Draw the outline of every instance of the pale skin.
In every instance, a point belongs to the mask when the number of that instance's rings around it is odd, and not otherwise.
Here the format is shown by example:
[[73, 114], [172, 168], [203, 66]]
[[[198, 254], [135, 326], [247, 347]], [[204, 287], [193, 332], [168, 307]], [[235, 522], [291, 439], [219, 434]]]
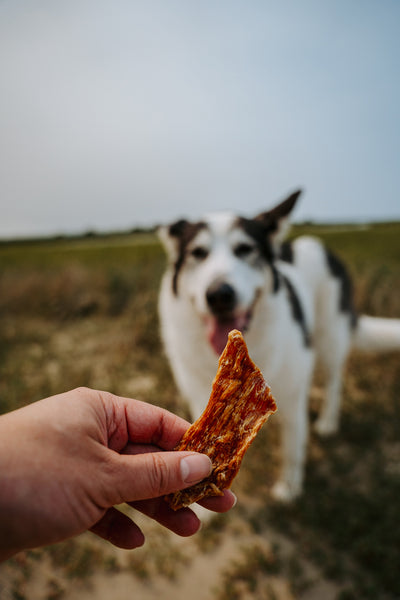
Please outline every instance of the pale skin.
[[[126, 503], [181, 536], [189, 536], [197, 532], [201, 522], [189, 507], [173, 512], [163, 498], [165, 494], [182, 489], [200, 481], [211, 472], [211, 461], [206, 455], [190, 452], [174, 452], [173, 449], [189, 426], [188, 422], [161, 408], [139, 401], [115, 396], [109, 393], [83, 388], [75, 390], [39, 401], [0, 417], [0, 560], [4, 560], [22, 550], [55, 543], [89, 530], [119, 547], [131, 550], [144, 544], [144, 535], [138, 526], [125, 514], [119, 511], [115, 506]], [[222, 497], [208, 498], [202, 505], [215, 512], [225, 512], [235, 504], [235, 497], [228, 489]]]

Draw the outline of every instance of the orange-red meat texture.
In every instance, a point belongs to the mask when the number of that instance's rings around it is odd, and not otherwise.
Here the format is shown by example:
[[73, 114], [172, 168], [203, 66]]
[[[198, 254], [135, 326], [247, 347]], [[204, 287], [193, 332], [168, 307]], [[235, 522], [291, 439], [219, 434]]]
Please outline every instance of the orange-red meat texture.
[[166, 498], [171, 507], [175, 510], [212, 495], [222, 495], [222, 490], [229, 488], [240, 467], [244, 455], [260, 428], [271, 414], [277, 409], [270, 390], [261, 372], [249, 357], [246, 345], [240, 332], [235, 330], [230, 332], [227, 344], [220, 358], [217, 374], [213, 384], [211, 395], [204, 413], [188, 430], [175, 450], [190, 450], [207, 454], [211, 459], [213, 466], [211, 475], [198, 484], [170, 495]]

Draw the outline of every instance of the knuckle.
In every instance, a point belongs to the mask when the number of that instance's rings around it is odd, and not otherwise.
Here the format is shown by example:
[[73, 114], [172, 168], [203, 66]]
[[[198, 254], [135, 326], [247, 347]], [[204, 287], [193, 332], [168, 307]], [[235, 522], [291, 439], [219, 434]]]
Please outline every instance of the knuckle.
[[159, 453], [156, 452], [149, 455], [151, 458], [151, 467], [149, 471], [150, 481], [150, 487], [153, 497], [161, 496], [169, 491], [171, 477], [170, 470], [161, 452]]
[[78, 394], [84, 396], [92, 395], [93, 394], [93, 390], [87, 387], [83, 386], [76, 387], [74, 391]]

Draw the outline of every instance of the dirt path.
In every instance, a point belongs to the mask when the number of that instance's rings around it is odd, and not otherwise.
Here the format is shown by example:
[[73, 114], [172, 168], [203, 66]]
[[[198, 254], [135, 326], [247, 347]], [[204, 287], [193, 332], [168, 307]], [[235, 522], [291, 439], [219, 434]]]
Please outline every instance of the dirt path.
[[[201, 533], [190, 539], [179, 538], [162, 530], [159, 526], [144, 522], [142, 526], [148, 540], [143, 548], [130, 552], [119, 550], [89, 534], [85, 534], [74, 542], [74, 552], [79, 552], [78, 543], [84, 550], [74, 573], [68, 563], [68, 551], [60, 546], [28, 554], [22, 553], [16, 558], [0, 566], [0, 596], [2, 600], [92, 600], [184, 600], [231, 600], [232, 589], [243, 600], [254, 598], [262, 600], [335, 600], [339, 590], [334, 584], [327, 582], [313, 566], [305, 561], [301, 561], [301, 585], [293, 585], [290, 573], [275, 568], [278, 564], [278, 547], [280, 559], [285, 556], [285, 562], [290, 562], [290, 557], [296, 553], [296, 547], [294, 543], [273, 531], [255, 535], [242, 519], [236, 516], [220, 531], [218, 525], [207, 525]], [[88, 553], [93, 556], [88, 563]]]

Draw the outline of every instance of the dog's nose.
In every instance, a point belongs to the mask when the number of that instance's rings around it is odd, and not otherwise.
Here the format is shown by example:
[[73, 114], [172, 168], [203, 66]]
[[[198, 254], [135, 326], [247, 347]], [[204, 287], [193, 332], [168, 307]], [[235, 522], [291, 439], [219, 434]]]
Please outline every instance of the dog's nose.
[[212, 285], [207, 291], [206, 296], [207, 302], [212, 312], [217, 315], [227, 313], [234, 309], [236, 302], [236, 293], [232, 286], [224, 282]]

